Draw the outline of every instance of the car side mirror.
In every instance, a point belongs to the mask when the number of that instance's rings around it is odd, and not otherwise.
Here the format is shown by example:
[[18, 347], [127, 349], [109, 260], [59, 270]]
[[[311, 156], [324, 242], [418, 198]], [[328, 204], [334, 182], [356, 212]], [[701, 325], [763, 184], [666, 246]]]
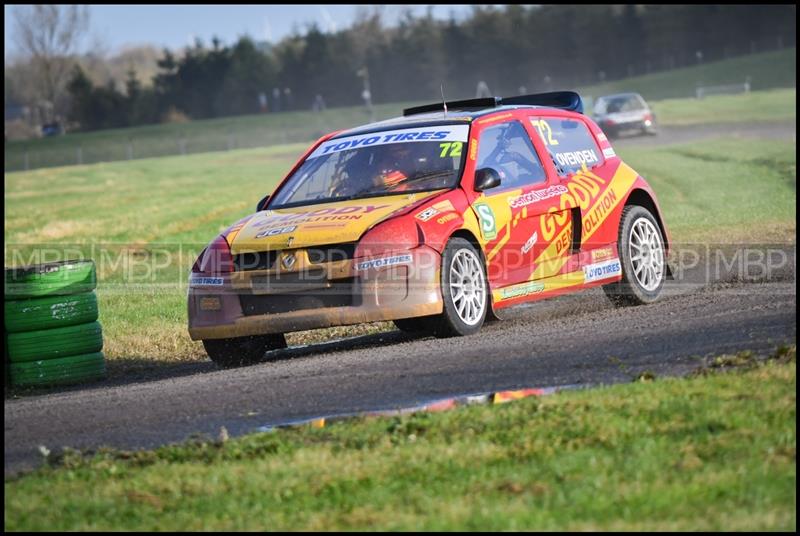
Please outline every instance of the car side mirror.
[[474, 189], [476, 191], [483, 191], [500, 186], [501, 182], [501, 177], [497, 170], [488, 167], [486, 168], [482, 168], [476, 171]]
[[256, 212], [263, 210], [266, 206], [270, 197], [270, 195], [268, 194], [260, 200], [257, 204], [256, 208]]

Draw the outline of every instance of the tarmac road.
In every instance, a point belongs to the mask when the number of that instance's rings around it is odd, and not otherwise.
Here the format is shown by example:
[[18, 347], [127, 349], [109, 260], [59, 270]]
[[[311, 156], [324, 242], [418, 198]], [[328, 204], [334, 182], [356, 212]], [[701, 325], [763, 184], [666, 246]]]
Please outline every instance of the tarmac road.
[[[250, 432], [262, 426], [306, 418], [409, 406], [436, 398], [527, 387], [626, 382], [647, 370], [659, 376], [684, 374], [698, 367], [704, 357], [748, 349], [765, 355], [781, 344], [796, 342], [796, 250], [791, 246], [778, 256], [775, 270], [764, 271], [758, 262], [749, 267], [723, 262], [723, 274], [707, 267], [720, 264], [698, 262], [678, 273], [665, 289], [664, 299], [650, 306], [615, 309], [599, 288], [510, 310], [503, 321], [485, 325], [478, 335], [444, 340], [414, 337], [394, 332], [275, 352], [262, 364], [231, 370], [219, 370], [212, 363], [180, 365], [171, 373], [128, 384], [105, 382], [42, 395], [5, 400], [5, 475], [40, 464], [39, 445], [55, 450], [61, 447], [94, 448], [105, 445], [126, 449], [155, 447], [201, 433], [215, 437], [223, 425], [232, 436]], [[707, 129], [665, 129], [659, 136], [618, 141], [615, 145], [681, 142], [712, 135]], [[783, 137], [795, 135], [793, 121], [780, 128]], [[775, 134], [778, 123], [762, 130]], [[703, 253], [708, 260], [714, 256], [712, 247]], [[756, 135], [759, 131], [750, 130], [742, 135]]]

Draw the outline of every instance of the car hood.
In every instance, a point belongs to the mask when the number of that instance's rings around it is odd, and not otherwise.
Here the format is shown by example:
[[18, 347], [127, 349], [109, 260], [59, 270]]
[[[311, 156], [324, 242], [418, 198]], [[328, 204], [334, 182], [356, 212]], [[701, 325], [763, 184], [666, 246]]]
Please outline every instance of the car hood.
[[357, 241], [368, 229], [393, 214], [404, 210], [444, 191], [444, 190], [377, 197], [302, 206], [282, 209], [261, 211], [255, 214], [238, 230], [234, 230], [226, 237], [230, 245], [232, 254], [304, 247]]

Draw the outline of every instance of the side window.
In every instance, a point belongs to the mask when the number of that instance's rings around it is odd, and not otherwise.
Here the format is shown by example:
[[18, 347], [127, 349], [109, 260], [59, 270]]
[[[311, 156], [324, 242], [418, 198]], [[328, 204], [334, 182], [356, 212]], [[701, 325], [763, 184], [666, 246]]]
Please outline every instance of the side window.
[[603, 157], [588, 127], [581, 121], [572, 119], [531, 117], [530, 121], [537, 131], [548, 150], [560, 177], [564, 177], [575, 173], [581, 169], [583, 165], [590, 169], [603, 163]]
[[485, 129], [480, 136], [476, 170], [488, 166], [500, 172], [502, 189], [512, 189], [546, 181], [546, 174], [526, 130], [520, 122], [512, 121]]

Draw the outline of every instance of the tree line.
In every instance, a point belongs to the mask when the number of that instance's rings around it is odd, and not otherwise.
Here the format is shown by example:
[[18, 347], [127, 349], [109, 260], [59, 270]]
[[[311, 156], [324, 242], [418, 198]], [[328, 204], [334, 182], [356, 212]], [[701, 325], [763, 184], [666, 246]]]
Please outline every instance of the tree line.
[[483, 80], [495, 95], [567, 88], [706, 62], [763, 50], [795, 45], [796, 5], [575, 5], [523, 6], [511, 5], [500, 8], [476, 7], [464, 19], [436, 20], [431, 15], [415, 17], [408, 11], [394, 27], [386, 27], [379, 10], [363, 10], [348, 29], [329, 34], [312, 25], [272, 46], [244, 37], [228, 46], [215, 39], [208, 45], [199, 40], [180, 55], [166, 49], [158, 64], [159, 70], [148, 87], [144, 88], [134, 72], [130, 72], [124, 88], [95, 85], [76, 67], [68, 86], [71, 102], [69, 117], [85, 130], [155, 123], [177, 116], [196, 119], [327, 106], [357, 105], [364, 102], [366, 86], [374, 103], [438, 99], [443, 85], [447, 99], [475, 97], [477, 84]]

